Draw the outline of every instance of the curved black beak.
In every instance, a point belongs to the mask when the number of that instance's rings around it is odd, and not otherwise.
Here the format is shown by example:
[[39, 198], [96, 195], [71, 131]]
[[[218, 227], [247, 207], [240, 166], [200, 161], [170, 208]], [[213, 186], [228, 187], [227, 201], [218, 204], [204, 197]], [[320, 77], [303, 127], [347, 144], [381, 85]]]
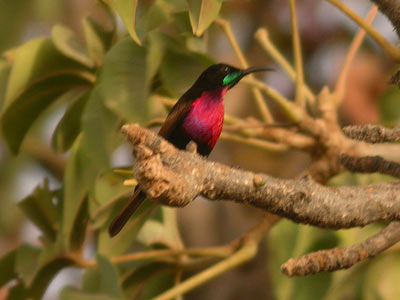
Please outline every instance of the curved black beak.
[[245, 76], [251, 73], [266, 71], [274, 71], [273, 69], [266, 67], [251, 67], [253, 68], [243, 69], [245, 70], [240, 70], [240, 72], [239, 76], [237, 76], [233, 82], [229, 85], [229, 89], [233, 87]]
[[274, 71], [273, 69], [266, 67], [253, 67], [251, 68], [247, 68], [249, 69], [242, 70], [242, 77], [243, 77], [251, 73], [266, 71]]

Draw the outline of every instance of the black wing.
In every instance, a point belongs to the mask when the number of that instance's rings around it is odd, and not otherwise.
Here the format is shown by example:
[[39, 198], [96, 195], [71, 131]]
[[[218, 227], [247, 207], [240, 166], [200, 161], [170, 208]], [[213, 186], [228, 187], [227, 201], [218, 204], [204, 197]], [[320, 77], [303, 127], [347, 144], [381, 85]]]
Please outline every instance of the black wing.
[[174, 144], [174, 141], [170, 139], [177, 134], [180, 130], [180, 126], [186, 117], [189, 112], [194, 101], [201, 95], [201, 91], [192, 86], [188, 91], [184, 93], [174, 106], [168, 115], [165, 121], [158, 134]]

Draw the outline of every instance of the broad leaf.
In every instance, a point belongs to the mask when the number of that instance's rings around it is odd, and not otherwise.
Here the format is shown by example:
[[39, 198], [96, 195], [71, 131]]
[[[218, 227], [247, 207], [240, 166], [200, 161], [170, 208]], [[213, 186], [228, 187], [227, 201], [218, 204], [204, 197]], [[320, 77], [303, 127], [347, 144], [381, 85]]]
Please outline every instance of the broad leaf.
[[132, 187], [128, 187], [123, 185], [123, 178], [111, 172], [105, 174], [99, 175], [96, 179], [94, 187], [94, 191], [90, 192], [89, 205], [89, 210], [92, 222], [92, 227], [96, 229], [102, 227], [112, 214], [115, 203], [116, 202], [121, 199], [127, 200], [127, 196], [132, 192]]
[[315, 300], [323, 299], [326, 294], [331, 283], [332, 273], [323, 273], [312, 276], [289, 278], [280, 273], [280, 266], [289, 259], [302, 256], [307, 253], [318, 250], [332, 248], [337, 246], [337, 239], [334, 233], [324, 230], [307, 226], [295, 224], [287, 220], [283, 220], [271, 230], [269, 235], [270, 261], [269, 267], [271, 271], [272, 281], [274, 286], [277, 299]]
[[121, 297], [121, 290], [119, 284], [119, 275], [115, 267], [111, 263], [108, 258], [98, 254], [97, 256], [98, 268], [101, 278], [101, 291], [109, 296], [116, 297]]
[[54, 149], [59, 152], [63, 152], [68, 151], [79, 134], [81, 130], [81, 120], [84, 109], [87, 102], [89, 98], [89, 91], [86, 89], [75, 89], [68, 92], [63, 98], [68, 98], [69, 105], [67, 109], [62, 118], [58, 124], [53, 134], [52, 140], [52, 144]]
[[82, 23], [84, 31], [86, 43], [86, 48], [88, 53], [95, 63], [98, 66], [102, 65], [103, 60], [105, 55], [107, 51], [110, 47], [115, 33], [115, 25], [111, 26], [114, 28], [107, 30], [97, 23], [90, 17], [84, 18]]
[[7, 290], [7, 298], [4, 299], [8, 300], [24, 300], [28, 299], [28, 292], [23, 283], [21, 282], [11, 287]]
[[89, 155], [81, 145], [82, 137], [81, 135], [75, 140], [67, 165], [64, 180], [64, 195], [63, 214], [62, 227], [63, 239], [67, 248], [73, 250], [77, 250], [81, 247], [86, 229], [86, 224], [88, 220], [87, 201], [87, 195], [89, 187], [93, 184], [96, 174], [96, 169], [92, 164], [92, 160], [88, 157]]
[[49, 190], [48, 185], [48, 181], [44, 180], [43, 186], [37, 186], [31, 195], [30, 195], [18, 203], [19, 208], [23, 211], [36, 226], [40, 229], [47, 239], [51, 241], [55, 241], [58, 229], [58, 223], [59, 215], [58, 217], [57, 207], [53, 203], [53, 193]]
[[144, 48], [138, 46], [130, 39], [124, 39], [116, 44], [106, 55], [101, 73], [99, 77], [99, 92], [103, 99], [105, 106], [121, 118], [127, 121], [146, 121], [148, 117], [148, 112], [147, 97], [149, 85], [146, 79], [146, 52]]
[[32, 124], [43, 111], [54, 101], [61, 95], [70, 89], [77, 87], [85, 87], [89, 86], [88, 81], [77, 75], [65, 72], [66, 73], [60, 73], [54, 76], [40, 78], [25, 90], [7, 106], [2, 116], [1, 122], [3, 130], [3, 134], [13, 152], [18, 152], [19, 149], [24, 137]]
[[193, 32], [196, 36], [202, 35], [207, 28], [211, 25], [214, 20], [218, 15], [222, 4], [222, 0], [187, 0], [189, 8], [189, 13], [190, 21], [192, 26]]
[[30, 286], [34, 279], [38, 268], [39, 262], [38, 263], [41, 250], [32, 246], [27, 245], [23, 245], [17, 249], [16, 259], [15, 270], [21, 277], [26, 286]]
[[7, 83], [8, 81], [9, 73], [11, 69], [11, 63], [7, 62], [6, 60], [0, 59], [0, 111], [1, 111], [3, 103], [5, 102], [6, 90]]
[[149, 219], [143, 226], [138, 235], [137, 240], [147, 247], [150, 247], [154, 245], [158, 246], [162, 246], [172, 248], [178, 248], [182, 246], [182, 244], [177, 226], [176, 214], [176, 210], [172, 208], [164, 207], [160, 207], [161, 213], [161, 222], [155, 219]]
[[115, 300], [119, 300], [122, 298], [115, 297], [111, 297], [107, 295], [100, 293], [95, 293], [91, 294], [86, 292], [81, 291], [75, 288], [69, 287], [65, 287], [62, 291], [60, 295], [60, 299], [63, 300]]
[[136, 241], [136, 237], [139, 231], [142, 227], [153, 211], [155, 207], [154, 203], [149, 200], [145, 200], [143, 204], [139, 208], [127, 223], [120, 233], [114, 237], [110, 238], [107, 228], [104, 228], [100, 231], [98, 239], [98, 253], [108, 257], [111, 257], [116, 255], [120, 255], [126, 252], [132, 245]]
[[2, 257], [0, 259], [0, 271], [1, 269], [0, 276], [0, 287], [1, 287], [13, 279], [18, 277], [18, 275], [15, 271], [14, 266], [15, 266], [18, 249], [16, 249], [9, 252]]
[[122, 293], [119, 284], [119, 276], [115, 268], [107, 258], [97, 255], [97, 260], [98, 266], [95, 268], [88, 268], [83, 275], [82, 286], [81, 290], [69, 287], [64, 288], [61, 294], [61, 300], [79, 300], [83, 299], [92, 300], [116, 300], [121, 299]]
[[28, 42], [17, 48], [13, 53], [13, 58], [14, 60], [7, 86], [6, 99], [6, 107], [18, 97], [23, 91], [27, 90], [29, 86], [39, 81], [38, 79], [51, 77], [57, 75], [61, 72], [64, 74], [74, 74], [81, 75], [85, 77], [89, 74], [87, 68], [85, 68], [80, 64], [61, 54], [50, 39], [36, 39]]
[[172, 287], [174, 283], [174, 271], [169, 264], [156, 262], [152, 263], [149, 263], [138, 267], [128, 272], [123, 276], [122, 285], [126, 298], [131, 299], [139, 299], [143, 300], [152, 299], [166, 290]]
[[213, 63], [213, 61], [202, 55], [180, 52], [173, 50], [167, 53], [162, 63], [160, 71], [161, 71], [161, 77], [165, 88], [175, 96], [179, 96], [192, 85], [204, 69]]
[[84, 46], [80, 42], [74, 32], [68, 28], [62, 25], [58, 24], [53, 27], [52, 32], [52, 39], [54, 43], [58, 50], [66, 56], [90, 68], [94, 67], [94, 62], [87, 54]]
[[110, 170], [110, 159], [112, 151], [116, 147], [123, 137], [119, 130], [120, 124], [119, 117], [104, 105], [104, 96], [102, 95], [100, 87], [95, 87], [93, 91], [91, 92], [82, 117], [82, 130], [84, 134], [82, 142], [82, 146], [87, 154], [87, 158], [101, 171], [105, 172]]
[[136, 30], [136, 17], [138, 2], [138, 0], [127, 1], [123, 0], [108, 0], [107, 2], [113, 10], [114, 10], [118, 13], [125, 25], [130, 35], [137, 44], [141, 45], [141, 41], [138, 36]]

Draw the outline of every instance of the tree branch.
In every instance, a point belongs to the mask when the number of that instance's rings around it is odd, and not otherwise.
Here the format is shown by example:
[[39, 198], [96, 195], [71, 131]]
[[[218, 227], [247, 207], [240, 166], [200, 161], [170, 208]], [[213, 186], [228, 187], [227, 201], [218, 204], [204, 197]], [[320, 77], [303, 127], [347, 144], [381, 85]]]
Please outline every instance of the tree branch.
[[357, 157], [353, 157], [343, 154], [341, 157], [341, 163], [348, 169], [353, 172], [357, 172], [370, 173], [378, 172], [382, 174], [390, 175], [395, 177], [400, 178], [400, 164], [395, 162], [387, 161], [379, 156]]
[[254, 173], [231, 168], [217, 163], [208, 161], [196, 154], [178, 150], [155, 133], [136, 125], [125, 125], [122, 130], [134, 147], [134, 154], [137, 161], [134, 168], [135, 176], [148, 194], [155, 200], [170, 206], [185, 206], [200, 195], [212, 200], [229, 200], [241, 203], [246, 203], [297, 222], [325, 228], [338, 229], [362, 226], [379, 221], [389, 221], [400, 220], [400, 182], [396, 182], [356, 187], [347, 187], [333, 188], [322, 186], [308, 177], [297, 179], [278, 179], [267, 175]]
[[400, 140], [400, 126], [394, 127], [396, 128], [390, 129], [386, 128], [380, 125], [356, 125], [354, 126], [347, 126], [343, 128], [343, 131], [346, 136], [352, 139], [366, 141], [364, 142], [373, 143], [395, 142]]
[[377, 5], [379, 9], [383, 14], [387, 16], [387, 17], [394, 27], [400, 39], [400, 1], [398, 0], [370, 0], [373, 2]]
[[395, 244], [400, 241], [400, 222], [393, 222], [380, 232], [361, 243], [348, 248], [337, 248], [319, 251], [309, 254], [297, 259], [291, 259], [281, 266], [282, 273], [290, 277], [297, 276], [302, 276], [319, 273], [320, 272], [330, 272], [342, 269], [347, 269], [360, 262], [376, 256]]

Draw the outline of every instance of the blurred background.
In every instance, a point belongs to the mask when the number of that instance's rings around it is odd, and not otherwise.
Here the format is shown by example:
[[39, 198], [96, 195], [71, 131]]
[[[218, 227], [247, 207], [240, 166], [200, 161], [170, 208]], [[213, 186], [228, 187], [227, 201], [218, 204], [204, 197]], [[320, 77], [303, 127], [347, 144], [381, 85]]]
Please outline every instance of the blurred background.
[[[379, 278], [372, 276], [394, 262], [387, 256], [379, 258], [382, 262], [363, 263], [363, 267], [356, 267], [351, 281], [344, 284], [349, 273], [339, 272], [335, 275], [327, 274], [298, 279], [289, 279], [280, 274], [279, 265], [286, 259], [312, 250], [340, 245], [349, 245], [375, 232], [378, 226], [335, 233], [297, 225], [284, 221], [275, 227], [261, 248], [256, 259], [240, 268], [224, 275], [187, 295], [186, 299], [389, 299], [398, 299], [400, 288], [387, 282], [378, 285]], [[24, 242], [36, 245], [38, 241], [39, 232], [23, 215], [15, 205], [48, 176], [50, 187], [60, 186], [60, 182], [46, 166], [45, 157], [49, 155], [47, 147], [55, 127], [65, 109], [64, 105], [55, 105], [48, 110], [45, 117], [41, 117], [32, 130], [40, 143], [28, 144], [16, 158], [0, 138], [0, 256]], [[333, 88], [350, 43], [358, 27], [338, 10], [325, 1], [303, 0], [298, 2], [298, 17], [300, 28], [306, 80], [317, 94], [324, 85]], [[354, 124], [381, 123], [391, 126], [400, 120], [400, 94], [398, 89], [388, 86], [387, 82], [395, 69], [376, 44], [367, 37], [349, 73], [345, 100], [340, 110], [341, 125]], [[287, 58], [292, 62], [291, 33], [289, 2], [284, 0], [258, 1], [237, 1], [224, 1], [221, 15], [231, 21], [234, 33], [251, 65], [269, 65], [277, 71], [265, 75], [264, 81], [288, 97], [294, 94], [294, 85], [284, 71], [269, 58], [253, 38], [255, 30], [260, 27], [267, 27], [272, 40]], [[104, 18], [104, 12], [95, 0], [0, 0], [0, 51], [6, 55], [8, 50], [36, 37], [50, 36], [52, 26], [60, 23], [72, 29], [83, 39], [81, 19], [89, 14], [101, 23]], [[178, 210], [179, 225], [186, 245], [192, 247], [222, 245], [244, 233], [261, 218], [261, 212], [256, 209], [230, 203], [216, 203], [199, 199], [187, 207]], [[278, 177], [291, 178], [300, 174], [308, 165], [309, 159], [306, 154], [294, 151], [277, 154], [271, 154], [231, 142], [220, 140], [209, 159], [250, 170], [264, 172]], [[207, 33], [206, 53], [217, 61], [238, 65], [237, 60], [225, 36], [219, 27], [214, 25]], [[243, 83], [230, 92], [226, 99], [226, 112], [243, 117], [257, 115], [248, 88]], [[66, 284], [79, 284], [80, 271], [71, 267], [59, 274], [46, 293], [45, 300], [58, 299], [59, 288]], [[392, 43], [398, 43], [398, 38], [389, 22], [379, 13], [372, 25]], [[382, 180], [378, 175], [360, 176], [344, 174], [333, 180], [331, 184], [356, 184]], [[364, 0], [343, 1], [361, 16], [365, 17], [372, 3]], [[115, 159], [122, 164], [130, 161], [130, 149], [120, 151]], [[396, 272], [391, 272], [390, 282], [400, 281], [400, 267]], [[334, 291], [341, 289], [340, 298], [325, 295], [326, 290]], [[373, 296], [369, 286], [375, 284], [380, 298]], [[120, 35], [126, 34], [123, 24], [119, 22]], [[4, 87], [0, 86], [0, 102], [4, 94]]]

